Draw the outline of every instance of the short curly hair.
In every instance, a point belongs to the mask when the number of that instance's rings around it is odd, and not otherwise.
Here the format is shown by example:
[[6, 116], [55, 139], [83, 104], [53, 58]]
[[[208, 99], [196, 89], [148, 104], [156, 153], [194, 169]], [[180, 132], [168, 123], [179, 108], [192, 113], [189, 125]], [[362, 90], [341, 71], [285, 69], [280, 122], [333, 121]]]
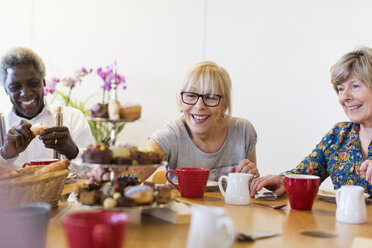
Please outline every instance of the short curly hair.
[[5, 83], [7, 76], [7, 72], [8, 68], [18, 64], [32, 64], [38, 73], [43, 77], [44, 79], [46, 74], [45, 65], [42, 59], [32, 50], [28, 48], [20, 47], [15, 47], [6, 52], [1, 59], [0, 64], [0, 82], [3, 87], [5, 87]]

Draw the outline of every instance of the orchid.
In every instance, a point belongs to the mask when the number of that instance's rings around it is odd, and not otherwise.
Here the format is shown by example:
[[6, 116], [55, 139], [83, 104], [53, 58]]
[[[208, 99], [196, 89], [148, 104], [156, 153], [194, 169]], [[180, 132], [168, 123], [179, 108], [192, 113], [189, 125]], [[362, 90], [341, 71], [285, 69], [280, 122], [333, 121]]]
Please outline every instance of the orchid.
[[[123, 89], [126, 89], [126, 84], [125, 86], [126, 80], [124, 76], [120, 74], [116, 73], [114, 63], [110, 65], [106, 66], [106, 70], [103, 70], [100, 66], [97, 70], [97, 74], [100, 76], [104, 83], [101, 87], [103, 90], [103, 102], [105, 102], [105, 92], [108, 91], [108, 92], [115, 87], [120, 86], [118, 85], [123, 85]], [[112, 85], [115, 84], [114, 86]]]
[[[82, 78], [92, 73], [94, 69], [90, 68], [83, 67], [78, 70], [76, 70], [73, 76], [61, 78], [56, 77], [52, 77], [46, 81], [46, 85], [44, 88], [44, 95], [54, 95], [52, 102], [53, 102], [57, 96], [63, 102], [65, 106], [73, 107], [79, 109], [86, 116], [90, 116], [91, 114], [90, 110], [85, 108], [85, 105], [90, 98], [90, 97], [84, 102], [75, 101], [70, 99], [72, 90], [78, 85], [76, 84], [81, 84], [83, 80]], [[119, 85], [122, 85], [122, 89], [126, 89], [126, 80], [124, 76], [120, 74], [116, 73], [115, 64], [107, 65], [106, 68], [99, 67], [96, 71], [99, 77], [103, 80], [103, 84], [101, 87], [103, 90], [103, 96], [102, 103], [105, 103], [106, 92], [110, 92], [113, 88], [116, 90]], [[111, 123], [97, 123], [89, 121], [92, 133], [95, 138], [97, 143], [103, 142], [108, 144], [110, 141], [110, 135], [112, 127], [109, 124]], [[116, 133], [118, 133], [123, 129], [125, 122], [118, 125]], [[68, 93], [66, 94], [66, 90], [62, 90], [62, 87], [68, 87]]]

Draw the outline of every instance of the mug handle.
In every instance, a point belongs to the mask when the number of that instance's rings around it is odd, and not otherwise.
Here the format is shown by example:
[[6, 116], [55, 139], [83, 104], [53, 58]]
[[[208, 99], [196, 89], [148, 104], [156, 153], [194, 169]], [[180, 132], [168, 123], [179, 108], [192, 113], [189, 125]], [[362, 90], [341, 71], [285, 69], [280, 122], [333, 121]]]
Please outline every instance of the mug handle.
[[341, 191], [339, 188], [336, 192], [336, 205], [339, 205], [339, 201], [341, 200], [339, 200], [341, 195]]
[[101, 248], [110, 247], [113, 245], [112, 242], [112, 235], [109, 230], [108, 226], [99, 224], [94, 226], [92, 231], [93, 241], [93, 248]]
[[218, 181], [218, 183], [219, 189], [221, 193], [224, 197], [225, 199], [226, 191], [223, 189], [222, 184], [223, 180], [225, 180], [227, 184], [228, 180], [228, 177], [226, 176], [221, 176]]
[[165, 175], [168, 182], [171, 184], [180, 192], [180, 190], [178, 186], [172, 182], [173, 181], [169, 179], [168, 174], [169, 173], [171, 172], [175, 174], [177, 178], [178, 180], [178, 178], [177, 174], [175, 170], [170, 169], [170, 170], [167, 171]]
[[227, 232], [227, 238], [224, 246], [225, 248], [229, 248], [232, 247], [235, 240], [236, 235], [235, 234], [235, 230], [234, 225], [232, 221], [229, 217], [222, 217], [218, 219], [216, 224], [217, 228], [218, 229], [225, 228]]
[[28, 167], [26, 166], [31, 166], [31, 163], [24, 163], [22, 167], [23, 168]]

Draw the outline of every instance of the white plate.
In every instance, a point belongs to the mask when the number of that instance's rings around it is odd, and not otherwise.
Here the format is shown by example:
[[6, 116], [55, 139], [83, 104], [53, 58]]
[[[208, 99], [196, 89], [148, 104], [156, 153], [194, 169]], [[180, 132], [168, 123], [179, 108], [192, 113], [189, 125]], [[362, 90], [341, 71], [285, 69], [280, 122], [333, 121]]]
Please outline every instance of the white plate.
[[[324, 190], [320, 189], [317, 194], [320, 197], [326, 200], [334, 202], [336, 201], [336, 194], [337, 190]], [[363, 193], [364, 198], [367, 199], [371, 196], [370, 195], [366, 193]]]
[[[105, 208], [101, 205], [84, 205], [77, 201], [77, 193], [73, 192], [69, 194], [62, 195], [62, 201], [66, 204], [74, 207], [78, 207], [90, 209], [103, 209]], [[164, 204], [160, 204], [155, 202], [152, 203], [147, 205], [137, 205], [130, 207], [115, 207], [110, 209], [115, 210], [123, 210], [128, 211], [130, 210], [135, 211], [139, 211], [151, 209], [162, 208], [166, 207], [171, 203], [169, 202]]]

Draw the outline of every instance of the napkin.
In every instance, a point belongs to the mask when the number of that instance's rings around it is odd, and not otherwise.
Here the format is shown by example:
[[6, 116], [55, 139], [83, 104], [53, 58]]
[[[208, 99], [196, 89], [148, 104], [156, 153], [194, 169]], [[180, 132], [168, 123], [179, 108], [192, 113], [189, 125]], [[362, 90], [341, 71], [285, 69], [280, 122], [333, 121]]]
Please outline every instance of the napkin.
[[269, 201], [275, 201], [277, 199], [277, 195], [276, 197], [273, 192], [263, 188], [263, 189], [259, 191], [255, 194], [255, 198], [256, 200]]
[[246, 232], [240, 232], [238, 233], [236, 238], [237, 240], [242, 242], [247, 241], [253, 241], [257, 239], [267, 238], [277, 236], [281, 234], [275, 232], [257, 231], [248, 231]]
[[185, 204], [181, 202], [179, 202], [173, 201], [163, 208], [158, 208], [146, 210], [144, 210], [144, 213], [152, 216], [159, 219], [175, 224], [185, 224], [190, 223], [191, 216], [191, 212], [190, 207]]

